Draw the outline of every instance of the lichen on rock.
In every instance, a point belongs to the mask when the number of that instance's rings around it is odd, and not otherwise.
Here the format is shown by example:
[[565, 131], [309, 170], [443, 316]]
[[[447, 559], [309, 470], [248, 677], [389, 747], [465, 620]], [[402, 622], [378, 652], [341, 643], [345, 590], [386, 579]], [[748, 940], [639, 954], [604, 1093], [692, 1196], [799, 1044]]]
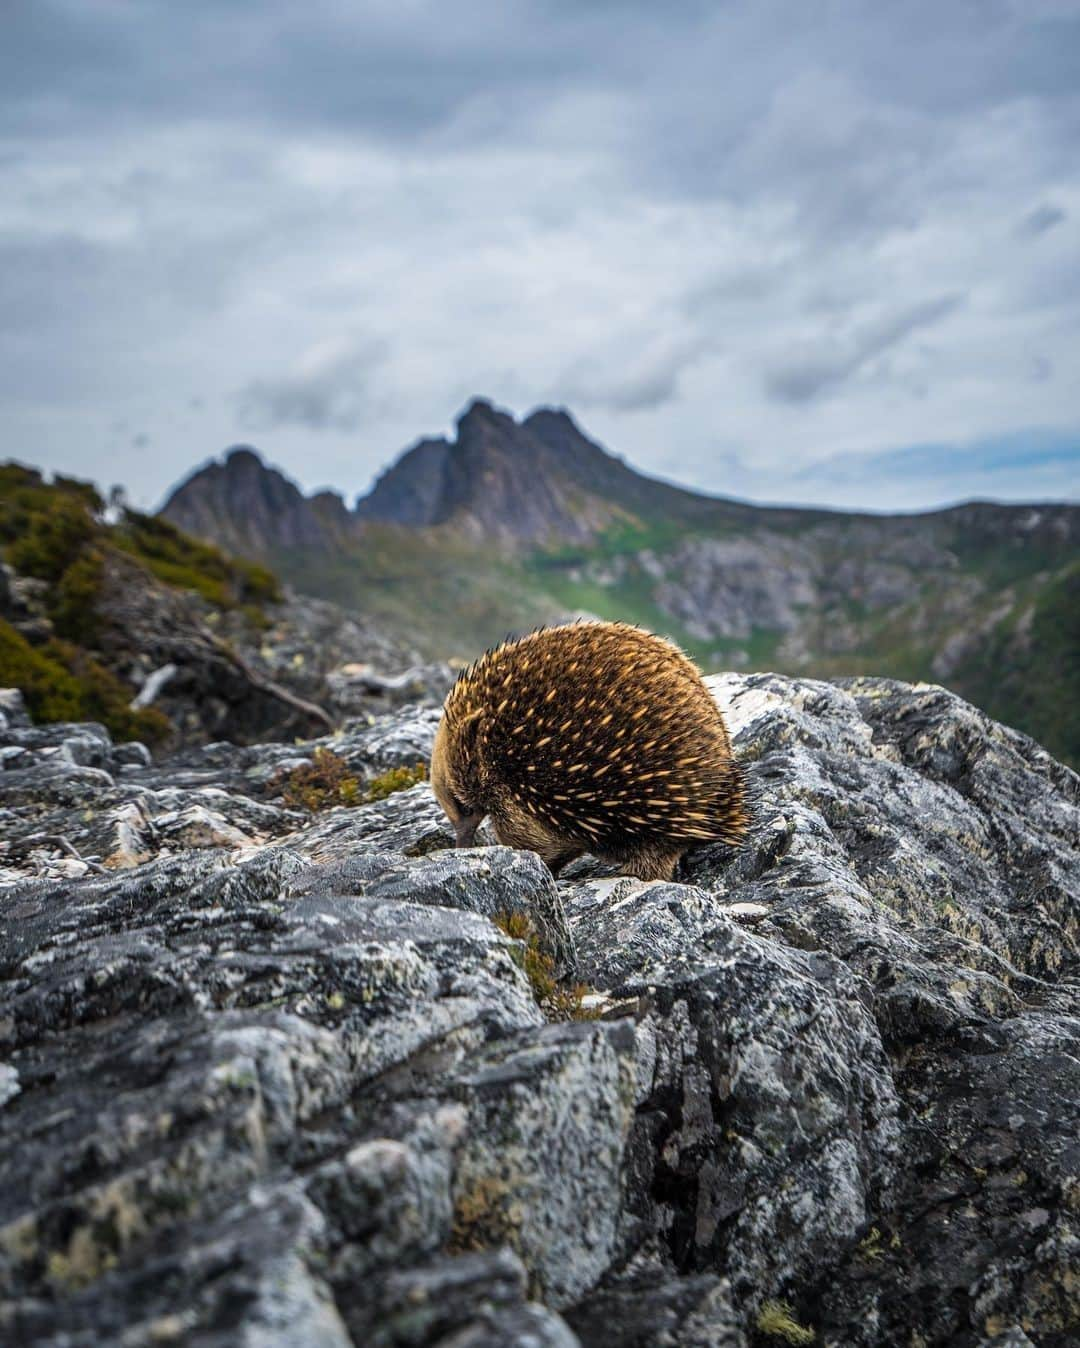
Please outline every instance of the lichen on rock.
[[[436, 713], [414, 706], [307, 743], [202, 746], [160, 763], [91, 723], [32, 726], [18, 698], [0, 693], [0, 1341], [84, 1348], [107, 1342], [463, 1348], [531, 1343], [556, 1348], [763, 1348], [780, 1343], [1066, 1348], [1080, 1339], [1080, 955], [1080, 779], [1036, 746], [940, 688], [864, 678], [832, 682], [732, 675], [711, 680], [754, 784], [755, 830], [738, 854], [706, 847], [687, 856], [674, 883], [641, 884], [583, 858], [556, 882], [534, 854], [487, 846], [458, 850], [425, 781], [355, 806], [337, 799], [315, 814], [281, 799], [280, 782], [324, 748], [359, 785], [429, 758]], [[593, 1021], [551, 1024], [522, 965], [530, 947], [557, 989], [587, 983]]]

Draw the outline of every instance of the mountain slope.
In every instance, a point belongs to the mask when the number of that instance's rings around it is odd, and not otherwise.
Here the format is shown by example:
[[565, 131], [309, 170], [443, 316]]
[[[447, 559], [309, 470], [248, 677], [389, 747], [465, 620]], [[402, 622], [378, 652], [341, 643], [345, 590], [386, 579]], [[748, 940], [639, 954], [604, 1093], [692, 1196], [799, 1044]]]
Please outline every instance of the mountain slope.
[[1022, 729], [1034, 730], [1060, 756], [1080, 761], [1080, 726], [1060, 709], [1063, 699], [1080, 702], [1080, 633], [1060, 616], [1080, 558], [1080, 507], [1057, 504], [1006, 506], [977, 502], [924, 514], [886, 516], [759, 506], [706, 496], [646, 477], [590, 440], [564, 410], [539, 409], [521, 422], [479, 400], [461, 416], [454, 439], [422, 440], [400, 457], [351, 512], [335, 494], [305, 499], [278, 471], [254, 464], [249, 451], [194, 474], [165, 504], [165, 516], [244, 555], [268, 562], [299, 587], [371, 613], [435, 655], [470, 656], [507, 632], [580, 612], [635, 621], [670, 634], [709, 668], [771, 669], [819, 675], [867, 673], [947, 683]]
[[[0, 466], [0, 688], [18, 688], [36, 721], [77, 720], [100, 722], [117, 738], [137, 738], [156, 746], [294, 735], [301, 729], [327, 726], [329, 712], [363, 710], [363, 688], [378, 684], [377, 668], [390, 672], [415, 663], [414, 653], [328, 603], [282, 593], [275, 577], [265, 567], [229, 558], [212, 545], [189, 537], [169, 521], [107, 506], [93, 484], [59, 476], [49, 482], [36, 470], [9, 462]], [[360, 681], [354, 689], [334, 677], [358, 659]]]

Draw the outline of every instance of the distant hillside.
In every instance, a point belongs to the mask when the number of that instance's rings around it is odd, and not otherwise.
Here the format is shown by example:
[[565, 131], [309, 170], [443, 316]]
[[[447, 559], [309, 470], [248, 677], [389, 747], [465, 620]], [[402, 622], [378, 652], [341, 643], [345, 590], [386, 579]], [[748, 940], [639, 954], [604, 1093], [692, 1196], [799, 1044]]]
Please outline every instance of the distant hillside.
[[102, 721], [115, 737], [166, 746], [223, 738], [237, 742], [327, 729], [331, 720], [321, 704], [333, 693], [331, 669], [361, 658], [365, 669], [400, 669], [414, 658], [412, 654], [328, 603], [283, 595], [276, 577], [262, 564], [227, 557], [217, 546], [191, 537], [165, 519], [106, 504], [93, 484], [59, 476], [50, 482], [33, 469], [12, 463], [0, 465], [0, 688], [19, 688], [35, 721]]
[[1072, 709], [1080, 704], [1080, 639], [1073, 614], [1080, 562], [1080, 507], [1056, 504], [1004, 506], [976, 502], [941, 511], [892, 516], [766, 507], [701, 495], [642, 475], [589, 439], [566, 411], [542, 409], [519, 421], [479, 400], [461, 416], [454, 439], [422, 439], [398, 459], [351, 510], [330, 491], [309, 498], [247, 447], [195, 473], [174, 492], [161, 513], [175, 525], [239, 554], [268, 563], [300, 588], [358, 608], [434, 655], [468, 656], [509, 632], [581, 612], [636, 621], [676, 637], [705, 665], [828, 675], [865, 672], [948, 684], [1073, 762], [1080, 761], [1080, 726]]

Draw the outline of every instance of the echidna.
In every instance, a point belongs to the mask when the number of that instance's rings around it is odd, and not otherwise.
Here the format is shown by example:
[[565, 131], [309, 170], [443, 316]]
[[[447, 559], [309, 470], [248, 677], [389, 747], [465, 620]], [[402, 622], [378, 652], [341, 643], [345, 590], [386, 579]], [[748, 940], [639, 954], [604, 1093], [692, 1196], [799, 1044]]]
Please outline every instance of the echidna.
[[697, 669], [678, 648], [661, 638], [623, 623], [584, 622], [540, 630], [494, 648], [461, 673], [446, 700], [433, 751], [431, 778], [436, 796], [455, 827], [458, 847], [471, 845], [480, 822], [488, 815], [501, 844], [537, 851], [554, 872], [586, 851], [641, 879], [670, 879], [682, 854], [694, 843], [715, 840], [737, 845], [747, 828], [743, 775], [733, 758], [726, 726]]

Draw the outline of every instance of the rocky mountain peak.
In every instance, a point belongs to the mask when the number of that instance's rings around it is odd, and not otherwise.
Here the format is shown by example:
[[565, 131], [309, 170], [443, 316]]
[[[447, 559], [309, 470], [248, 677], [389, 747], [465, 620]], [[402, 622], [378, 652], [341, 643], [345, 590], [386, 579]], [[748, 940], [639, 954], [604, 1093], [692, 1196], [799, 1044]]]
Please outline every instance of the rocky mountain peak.
[[226, 468], [234, 471], [247, 470], [263, 470], [265, 466], [257, 450], [247, 445], [236, 445], [225, 451], [224, 460]]
[[226, 452], [224, 462], [207, 465], [176, 489], [161, 512], [176, 525], [244, 556], [270, 557], [280, 548], [306, 547], [324, 551], [348, 541], [367, 520], [414, 527], [450, 526], [474, 541], [517, 547], [591, 543], [603, 530], [662, 508], [686, 512], [715, 506], [706, 498], [646, 478], [588, 438], [565, 408], [541, 407], [521, 421], [489, 399], [480, 396], [470, 401], [457, 419], [454, 438], [421, 438], [383, 471], [370, 492], [349, 511], [340, 502], [305, 497], [283, 473], [265, 463], [253, 447], [239, 444]]
[[510, 427], [515, 425], [513, 415], [495, 406], [492, 400], [481, 396], [472, 399], [457, 419], [456, 423], [460, 439], [461, 428], [486, 423]]
[[584, 435], [569, 410], [564, 407], [548, 407], [544, 406], [536, 409], [523, 420], [522, 424], [529, 432], [551, 435], [556, 433]]
[[[592, 483], [583, 480], [575, 455], [567, 453], [566, 439], [575, 434], [586, 444], [573, 424], [539, 422], [540, 433], [484, 400], [475, 400], [457, 422], [457, 440], [450, 446], [445, 463], [442, 495], [434, 522], [456, 524], [473, 537], [507, 543], [532, 545], [556, 542], [586, 543], [621, 517], [617, 476], [592, 467]], [[618, 462], [598, 446], [588, 446], [602, 464], [618, 469]]]
[[230, 552], [247, 557], [268, 557], [278, 549], [299, 548], [327, 551], [337, 546], [353, 524], [338, 494], [325, 492], [307, 499], [296, 484], [277, 468], [266, 464], [256, 449], [243, 444], [227, 449], [222, 462], [213, 461], [201, 468], [174, 490], [160, 513], [183, 531], [213, 541]]

